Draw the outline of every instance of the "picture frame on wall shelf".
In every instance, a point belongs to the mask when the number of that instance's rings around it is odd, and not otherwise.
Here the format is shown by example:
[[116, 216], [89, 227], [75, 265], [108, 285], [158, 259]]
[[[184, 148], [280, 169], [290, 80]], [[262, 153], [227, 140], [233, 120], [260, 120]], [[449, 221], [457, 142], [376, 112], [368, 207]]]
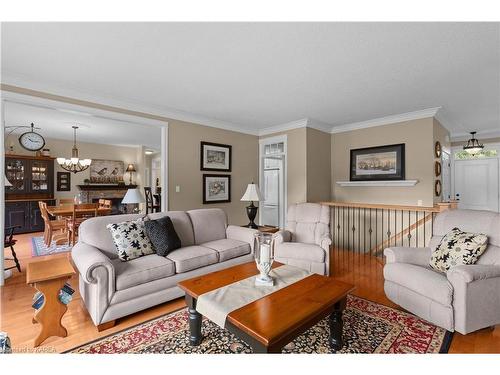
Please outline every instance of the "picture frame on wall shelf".
[[227, 203], [231, 202], [231, 175], [209, 174], [203, 174], [203, 204], [220, 203]]
[[232, 146], [230, 145], [201, 141], [200, 144], [200, 170], [204, 171], [208, 171], [231, 172]]
[[405, 180], [405, 143], [380, 146], [355, 149], [350, 149], [350, 181], [373, 181], [396, 180]]
[[57, 180], [56, 187], [57, 191], [71, 191], [71, 173], [69, 172], [57, 172]]
[[90, 168], [90, 184], [116, 184], [121, 185], [124, 181], [124, 177], [125, 169], [123, 161], [111, 160], [93, 159]]

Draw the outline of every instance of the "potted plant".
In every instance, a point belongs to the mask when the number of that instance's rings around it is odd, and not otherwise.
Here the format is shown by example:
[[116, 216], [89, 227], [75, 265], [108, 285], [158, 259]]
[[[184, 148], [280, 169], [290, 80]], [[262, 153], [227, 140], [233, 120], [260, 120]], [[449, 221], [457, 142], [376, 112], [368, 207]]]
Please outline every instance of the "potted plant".
[[89, 185], [90, 183], [90, 179], [87, 178], [83, 180], [83, 181], [85, 185]]

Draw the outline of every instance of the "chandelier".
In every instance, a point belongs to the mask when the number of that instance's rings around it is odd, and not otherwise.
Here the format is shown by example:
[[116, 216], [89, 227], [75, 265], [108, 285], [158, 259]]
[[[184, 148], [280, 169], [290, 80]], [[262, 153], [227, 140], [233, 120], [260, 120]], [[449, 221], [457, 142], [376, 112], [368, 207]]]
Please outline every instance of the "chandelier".
[[92, 160], [90, 159], [79, 159], [79, 154], [78, 149], [76, 146], [76, 131], [78, 128], [78, 126], [71, 126], [74, 130], [74, 144], [72, 150], [72, 155], [70, 159], [67, 159], [63, 157], [59, 157], [56, 159], [61, 168], [65, 170], [70, 172], [77, 173], [85, 170], [89, 168], [91, 164]]
[[484, 147], [484, 145], [480, 143], [479, 142], [475, 137], [476, 132], [474, 131], [472, 132], [470, 132], [470, 133], [472, 137], [468, 140], [466, 145], [463, 146], [463, 150], [464, 150], [469, 153], [469, 154], [474, 155], [481, 151]]

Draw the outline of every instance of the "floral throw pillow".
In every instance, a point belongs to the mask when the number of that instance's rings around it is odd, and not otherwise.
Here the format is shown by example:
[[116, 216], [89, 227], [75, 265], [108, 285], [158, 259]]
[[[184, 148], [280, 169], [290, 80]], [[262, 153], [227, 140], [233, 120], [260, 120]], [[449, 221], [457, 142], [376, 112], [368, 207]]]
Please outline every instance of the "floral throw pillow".
[[127, 261], [147, 255], [154, 254], [154, 251], [151, 242], [145, 232], [144, 222], [143, 218], [135, 221], [129, 221], [120, 223], [108, 224], [107, 227], [110, 231], [113, 239], [114, 244], [117, 250], [119, 259], [123, 261]]
[[460, 265], [471, 265], [476, 263], [479, 257], [483, 254], [487, 247], [488, 243], [488, 237], [483, 234], [479, 234], [463, 232], [458, 228], [453, 228], [449, 233], [444, 236], [440, 243], [432, 253], [430, 261], [430, 266], [434, 269], [441, 272], [445, 272], [451, 268]]

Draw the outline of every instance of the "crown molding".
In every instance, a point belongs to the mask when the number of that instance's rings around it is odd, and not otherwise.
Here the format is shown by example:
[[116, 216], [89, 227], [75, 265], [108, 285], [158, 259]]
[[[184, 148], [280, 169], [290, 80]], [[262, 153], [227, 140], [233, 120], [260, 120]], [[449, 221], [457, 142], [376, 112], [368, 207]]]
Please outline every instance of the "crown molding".
[[15, 92], [26, 95], [30, 95], [29, 91], [33, 91], [32, 96], [39, 96], [49, 98], [53, 96], [57, 96], [67, 100], [81, 103], [74, 103], [84, 106], [103, 106], [112, 107], [130, 112], [135, 112], [137, 117], [153, 117], [161, 121], [178, 120], [236, 132], [254, 135], [258, 135], [258, 131], [244, 126], [191, 113], [166, 107], [153, 106], [148, 104], [137, 102], [131, 102], [125, 99], [117, 99], [104, 96], [87, 93], [83, 90], [68, 89], [35, 81], [7, 72], [2, 72], [1, 83], [3, 91]]
[[332, 134], [368, 128], [397, 123], [401, 122], [433, 117], [437, 114], [441, 107], [435, 107], [422, 110], [393, 115], [359, 122], [335, 126], [330, 131]]
[[307, 127], [308, 119], [304, 118], [299, 120], [289, 122], [284, 124], [277, 125], [258, 130], [258, 135], [260, 136], [264, 136], [280, 132], [303, 128]]
[[309, 118], [304, 118], [299, 120], [294, 121], [261, 129], [258, 133], [259, 136], [265, 136], [281, 132], [286, 131], [303, 128], [311, 128], [327, 133], [331, 133], [332, 125], [316, 120]]

